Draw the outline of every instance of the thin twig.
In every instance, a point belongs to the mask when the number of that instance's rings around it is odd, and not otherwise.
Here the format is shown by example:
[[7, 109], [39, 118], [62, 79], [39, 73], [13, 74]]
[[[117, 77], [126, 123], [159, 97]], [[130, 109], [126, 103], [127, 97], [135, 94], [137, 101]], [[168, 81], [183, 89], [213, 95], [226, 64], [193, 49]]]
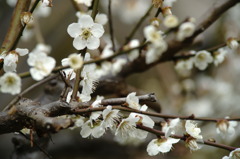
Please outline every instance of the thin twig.
[[149, 9], [147, 11], [143, 16], [142, 18], [141, 16], [141, 18], [137, 23], [129, 35], [126, 39], [125, 43], [123, 44], [125, 45], [130, 42], [131, 38], [132, 39], [136, 32], [144, 21], [148, 16], [153, 8], [153, 5], [151, 5]]
[[108, 12], [109, 26], [109, 30], [112, 43], [112, 50], [115, 52], [116, 51], [114, 37], [113, 25], [112, 18], [112, 12], [111, 8], [112, 0], [109, 0], [108, 8]]

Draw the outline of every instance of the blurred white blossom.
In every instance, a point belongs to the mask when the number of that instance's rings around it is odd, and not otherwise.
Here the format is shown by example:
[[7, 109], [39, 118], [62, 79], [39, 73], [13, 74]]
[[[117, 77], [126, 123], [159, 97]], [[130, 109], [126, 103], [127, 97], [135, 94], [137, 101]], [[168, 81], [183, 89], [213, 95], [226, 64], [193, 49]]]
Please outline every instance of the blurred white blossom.
[[0, 91], [4, 93], [9, 93], [13, 95], [20, 93], [21, 89], [21, 79], [16, 73], [10, 72], [5, 73], [3, 76], [0, 77]]

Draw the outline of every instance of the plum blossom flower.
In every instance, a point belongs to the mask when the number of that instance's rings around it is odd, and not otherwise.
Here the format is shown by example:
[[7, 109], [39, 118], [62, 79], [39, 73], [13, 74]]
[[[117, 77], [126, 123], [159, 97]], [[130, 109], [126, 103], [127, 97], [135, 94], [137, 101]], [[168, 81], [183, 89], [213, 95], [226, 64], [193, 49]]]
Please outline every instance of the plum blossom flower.
[[228, 38], [227, 42], [227, 46], [231, 49], [236, 50], [239, 46], [239, 44], [237, 40], [235, 39], [237, 38]]
[[158, 154], [159, 152], [163, 153], [167, 153], [168, 152], [172, 149], [172, 145], [180, 141], [180, 139], [175, 139], [170, 137], [168, 138], [162, 138], [154, 139], [149, 143], [147, 147], [147, 151], [150, 156], [154, 156]]
[[232, 136], [235, 134], [235, 127], [236, 127], [238, 123], [235, 121], [221, 120], [217, 122], [217, 128], [216, 130], [218, 134], [220, 134], [224, 139], [227, 135]]
[[112, 74], [115, 75], [121, 71], [123, 67], [127, 62], [127, 60], [123, 58], [117, 58], [116, 60], [112, 65]]
[[226, 47], [224, 47], [219, 49], [213, 53], [213, 61], [215, 66], [217, 66], [224, 61], [226, 55], [228, 51]]
[[162, 126], [162, 130], [165, 134], [165, 137], [169, 137], [170, 135], [174, 135], [179, 133], [182, 132], [183, 132], [183, 128], [181, 120], [178, 118], [174, 119], [173, 119], [166, 123], [163, 123]]
[[140, 108], [139, 102], [139, 98], [136, 96], [136, 92], [133, 92], [129, 94], [128, 95], [126, 98], [126, 102], [128, 105], [128, 107], [139, 110]]
[[150, 45], [150, 49], [147, 51], [146, 56], [146, 64], [149, 64], [157, 61], [161, 56], [167, 49], [167, 47], [168, 47], [166, 42], [164, 40], [160, 40], [162, 41], [157, 45], [159, 46], [156, 47], [152, 45]]
[[[128, 59], [131, 61], [133, 61], [139, 57], [139, 50], [136, 49], [132, 51], [128, 54]], [[133, 41], [132, 39], [129, 43], [129, 49], [134, 48], [139, 46], [140, 44], [139, 40], [135, 39]]]
[[196, 151], [200, 149], [201, 149], [202, 146], [197, 143], [199, 142], [203, 142], [203, 140], [197, 139], [194, 138], [190, 136], [191, 137], [189, 137], [185, 140], [186, 146], [190, 148], [191, 151]]
[[[153, 127], [155, 123], [154, 122], [149, 116], [141, 114], [135, 113], [130, 113], [129, 117], [135, 118], [138, 117], [139, 119], [137, 123], [150, 128], [154, 128]], [[139, 139], [142, 140], [146, 138], [148, 134], [148, 132], [140, 129], [137, 129], [133, 131], [132, 134], [136, 134], [132, 136], [134, 136]], [[141, 111], [145, 111], [149, 108], [145, 105], [144, 105], [140, 108]]]
[[188, 120], [187, 120], [185, 124], [185, 128], [187, 133], [192, 137], [196, 139], [202, 139], [203, 138], [201, 134], [200, 136], [201, 130], [201, 129], [197, 127], [198, 126], [194, 123], [192, 122], [194, 121]]
[[97, 138], [101, 137], [105, 132], [105, 130], [103, 126], [102, 127], [102, 123], [103, 121], [98, 120], [93, 122], [92, 124], [92, 121], [88, 120], [89, 121], [86, 121], [83, 125], [81, 130], [80, 133], [83, 138], [86, 138], [91, 135], [92, 137]]
[[20, 93], [21, 89], [21, 79], [16, 73], [10, 72], [5, 73], [3, 76], [0, 77], [0, 91], [4, 93], [9, 93], [13, 95]]
[[193, 58], [188, 58], [190, 59], [182, 60], [177, 61], [176, 66], [175, 64], [175, 69], [179, 75], [184, 76], [188, 76], [190, 74], [191, 70], [193, 67]]
[[178, 41], [183, 41], [185, 38], [189, 37], [194, 33], [195, 29], [195, 25], [191, 22], [186, 22], [182, 24], [181, 24], [177, 33], [177, 37], [176, 37]]
[[83, 59], [81, 55], [76, 53], [72, 53], [74, 54], [71, 54], [68, 56], [69, 57], [62, 60], [64, 64], [64, 65], [68, 65], [74, 70], [80, 69], [82, 67], [83, 63]]
[[[87, 98], [85, 98], [86, 100], [82, 102], [84, 102], [88, 101], [92, 98], [91, 97], [90, 95], [93, 93], [94, 88], [95, 90], [96, 82], [99, 77], [95, 72], [96, 68], [96, 64], [88, 64], [90, 65], [85, 65], [82, 70], [81, 75], [82, 79], [83, 78], [80, 83], [80, 84], [83, 88], [82, 89], [81, 95], [85, 96]], [[88, 61], [92, 58], [90, 58], [90, 54], [88, 53], [87, 53], [85, 55], [84, 61]]]
[[166, 26], [168, 28], [173, 28], [177, 27], [179, 23], [178, 18], [174, 15], [167, 15], [164, 19], [163, 23], [165, 27]]
[[194, 63], [196, 67], [200, 70], [205, 70], [207, 67], [209, 63], [213, 62], [213, 58], [211, 54], [208, 52], [204, 50], [197, 52], [194, 58]]
[[160, 31], [157, 30], [154, 26], [150, 25], [148, 27], [147, 25], [144, 29], [144, 36], [146, 37], [147, 41], [149, 41], [153, 44], [155, 45], [153, 46], [158, 46], [162, 45], [163, 38]]
[[33, 53], [29, 53], [29, 58], [28, 56], [27, 62], [29, 66], [32, 66], [32, 68], [30, 68], [30, 73], [33, 79], [38, 81], [49, 75], [55, 66], [56, 62], [54, 58], [47, 56], [46, 53], [42, 52], [31, 52]]
[[103, 126], [105, 129], [108, 128], [112, 129], [116, 127], [117, 122], [120, 120], [121, 114], [120, 115], [119, 110], [115, 109], [112, 109], [112, 106], [107, 106], [106, 109], [104, 109], [102, 113], [103, 119]]
[[81, 50], [85, 48], [86, 47], [91, 50], [93, 50], [97, 49], [100, 45], [100, 40], [99, 38], [103, 35], [104, 31], [104, 29], [102, 25], [94, 22], [90, 15], [82, 15], [79, 19], [78, 23], [73, 23], [68, 26], [67, 31], [70, 36], [74, 38], [73, 42], [73, 46], [78, 50]]
[[136, 133], [134, 133], [136, 129], [136, 124], [139, 120], [141, 118], [137, 117], [134, 117], [134, 118], [131, 116], [127, 117], [129, 118], [122, 119], [121, 123], [118, 125], [116, 130], [115, 135], [117, 135], [121, 137], [122, 138], [126, 138], [130, 137], [137, 138]]
[[238, 148], [230, 152], [229, 156], [225, 156], [221, 159], [240, 159], [240, 148]]
[[28, 54], [29, 50], [28, 52], [28, 49], [23, 49], [17, 48], [17, 49], [8, 53], [4, 58], [4, 63], [3, 67], [5, 72], [16, 72], [17, 62], [18, 64], [18, 58], [19, 56], [23, 56], [27, 54]]

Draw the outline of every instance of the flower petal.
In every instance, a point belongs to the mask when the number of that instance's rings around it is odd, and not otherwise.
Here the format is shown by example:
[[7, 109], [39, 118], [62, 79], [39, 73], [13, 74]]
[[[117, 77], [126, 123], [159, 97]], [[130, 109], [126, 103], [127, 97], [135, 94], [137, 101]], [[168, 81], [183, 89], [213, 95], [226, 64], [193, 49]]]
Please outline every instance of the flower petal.
[[100, 42], [99, 38], [97, 38], [92, 36], [88, 38], [87, 43], [87, 48], [91, 50], [95, 50], [96, 49], [100, 46]]
[[67, 29], [68, 34], [72, 37], [75, 38], [81, 34], [82, 32], [81, 25], [78, 23], [73, 23], [69, 25]]
[[84, 49], [87, 45], [87, 41], [86, 40], [81, 38], [82, 37], [76, 37], [73, 42], [73, 46], [78, 50], [80, 50]]
[[102, 25], [100, 24], [95, 23], [92, 27], [91, 29], [91, 33], [92, 33], [94, 37], [99, 38], [103, 35], [104, 31], [104, 29]]

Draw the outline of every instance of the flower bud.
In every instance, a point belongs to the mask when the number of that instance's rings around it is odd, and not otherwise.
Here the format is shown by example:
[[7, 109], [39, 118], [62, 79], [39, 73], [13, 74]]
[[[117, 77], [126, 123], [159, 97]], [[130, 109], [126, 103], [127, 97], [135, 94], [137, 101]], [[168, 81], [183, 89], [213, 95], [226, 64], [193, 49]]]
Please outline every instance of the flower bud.
[[231, 49], [236, 50], [238, 48], [239, 44], [237, 40], [235, 39], [237, 38], [228, 38], [227, 41], [227, 46]]
[[29, 12], [22, 12], [20, 18], [21, 16], [21, 22], [24, 27], [25, 23], [26, 25], [33, 22], [33, 17], [31, 13]]

